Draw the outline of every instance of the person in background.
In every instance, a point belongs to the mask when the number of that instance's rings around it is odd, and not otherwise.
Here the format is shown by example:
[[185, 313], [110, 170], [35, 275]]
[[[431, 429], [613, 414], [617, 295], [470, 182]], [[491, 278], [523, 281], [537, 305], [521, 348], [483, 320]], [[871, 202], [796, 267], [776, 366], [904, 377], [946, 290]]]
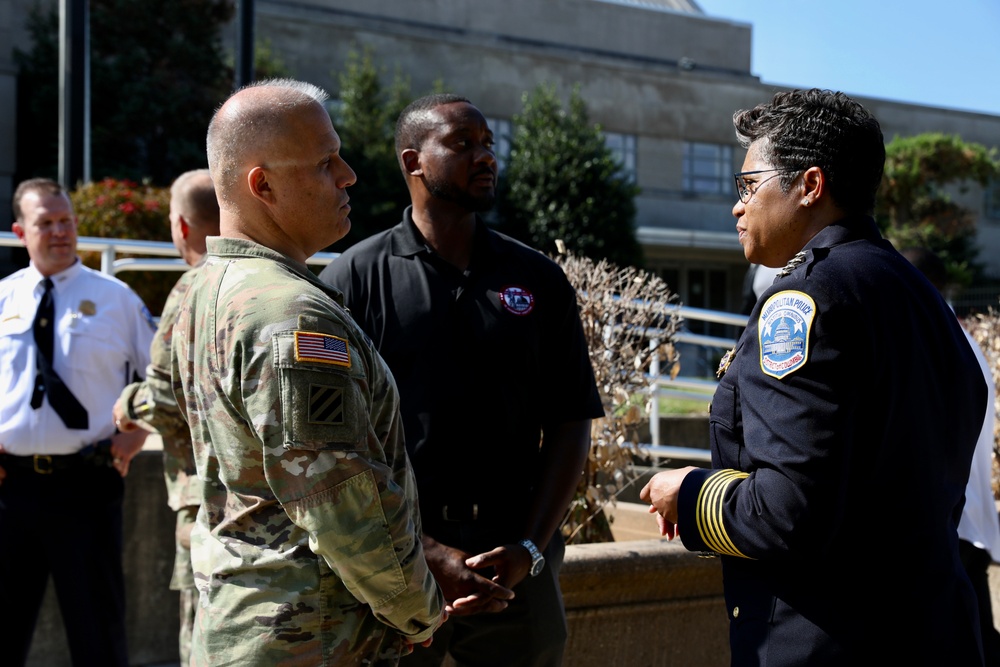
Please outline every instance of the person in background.
[[392, 665], [415, 644], [428, 642], [446, 617], [442, 595], [423, 557], [415, 483], [403, 442], [397, 387], [387, 366], [335, 296], [307, 267], [307, 258], [343, 237], [350, 228], [348, 190], [356, 176], [340, 154], [341, 143], [324, 104], [327, 94], [312, 84], [286, 79], [258, 81], [233, 93], [213, 115], [207, 134], [207, 156], [220, 207], [220, 237], [208, 237], [206, 258], [181, 302], [171, 340], [171, 372], [177, 404], [190, 427], [197, 472], [203, 483], [203, 500], [191, 537], [193, 566], [200, 597], [191, 648], [191, 665]]
[[4, 665], [25, 665], [49, 577], [54, 584], [73, 666], [128, 667], [123, 564], [123, 480], [132, 457], [141, 449], [147, 432], [118, 433], [111, 415], [114, 402], [123, 387], [146, 368], [155, 325], [141, 299], [124, 282], [85, 267], [77, 256], [77, 221], [67, 192], [53, 180], [37, 178], [21, 182], [12, 197], [15, 220], [11, 228], [27, 249], [31, 264], [0, 282], [0, 481], [0, 595], [5, 611], [0, 627], [0, 654]]
[[760, 296], [771, 286], [781, 267], [768, 267], [756, 264], [750, 264], [745, 275], [742, 290], [743, 301], [739, 313], [749, 315]]
[[886, 154], [880, 124], [869, 111], [843, 93], [815, 90], [780, 92], [769, 102], [734, 114], [736, 133], [747, 152], [737, 183], [736, 230], [749, 262], [782, 268], [772, 286], [762, 294], [734, 351], [724, 357], [710, 411], [711, 466], [658, 472], [641, 491], [665, 536], [679, 536], [687, 549], [721, 557], [733, 665], [801, 666], [878, 664], [983, 665], [976, 596], [960, 561], [958, 528], [971, 461], [983, 421], [987, 391], [981, 370], [956, 318], [938, 292], [880, 234], [871, 216]]
[[131, 384], [124, 389], [114, 407], [113, 416], [120, 431], [130, 431], [141, 426], [160, 434], [163, 445], [163, 462], [168, 504], [176, 514], [175, 542], [176, 546], [175, 564], [170, 583], [170, 589], [179, 591], [180, 605], [179, 653], [181, 665], [189, 665], [191, 637], [196, 609], [197, 595], [191, 563], [190, 535], [201, 500], [202, 488], [195, 466], [189, 428], [176, 405], [170, 375], [170, 341], [180, 302], [194, 278], [206, 252], [206, 237], [219, 235], [219, 207], [210, 173], [206, 168], [184, 172], [172, 183], [169, 214], [172, 239], [184, 261], [192, 268], [179, 278], [164, 305], [157, 332], [150, 351], [150, 361], [144, 381]]
[[[982, 370], [988, 389], [985, 416], [976, 446], [965, 494], [966, 498], [958, 528], [960, 553], [963, 565], [976, 591], [986, 665], [1000, 665], [1000, 632], [995, 628], [988, 573], [991, 563], [1000, 562], [1000, 519], [992, 487], [996, 389], [989, 363], [975, 339], [962, 328]], [[915, 266], [942, 295], [946, 295], [948, 282], [945, 264], [932, 250], [916, 247], [901, 250], [901, 254]]]
[[440, 665], [447, 651], [458, 665], [537, 666], [561, 664], [567, 631], [558, 575], [565, 550], [559, 527], [580, 479], [589, 448], [591, 419], [603, 416], [573, 289], [559, 266], [539, 252], [489, 229], [478, 214], [493, 207], [497, 173], [492, 133], [482, 113], [465, 97], [445, 94], [421, 98], [407, 107], [396, 121], [396, 152], [412, 201], [399, 225], [352, 246], [323, 270], [320, 277], [344, 293], [345, 302], [388, 363], [400, 387], [406, 444], [416, 470], [427, 559], [452, 607], [452, 617], [430, 646], [403, 660], [404, 665]]

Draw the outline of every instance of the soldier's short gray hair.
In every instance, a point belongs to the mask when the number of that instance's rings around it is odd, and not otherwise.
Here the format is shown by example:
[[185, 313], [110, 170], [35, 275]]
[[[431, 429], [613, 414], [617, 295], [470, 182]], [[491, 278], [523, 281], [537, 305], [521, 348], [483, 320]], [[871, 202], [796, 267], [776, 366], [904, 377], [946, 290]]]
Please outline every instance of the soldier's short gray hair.
[[[277, 78], [254, 82], [234, 92], [216, 111], [209, 125], [207, 137], [207, 158], [220, 204], [224, 209], [231, 202], [240, 172], [248, 151], [267, 144], [281, 128], [283, 116], [306, 105], [317, 103], [322, 104], [329, 99], [329, 93], [314, 84], [291, 79]], [[228, 104], [238, 95], [242, 102], [236, 105]]]

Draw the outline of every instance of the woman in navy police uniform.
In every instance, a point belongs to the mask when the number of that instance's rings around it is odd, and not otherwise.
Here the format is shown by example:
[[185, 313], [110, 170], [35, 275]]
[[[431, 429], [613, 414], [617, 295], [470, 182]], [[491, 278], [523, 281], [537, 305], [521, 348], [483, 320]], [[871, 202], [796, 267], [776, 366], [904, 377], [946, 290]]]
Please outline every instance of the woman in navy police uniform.
[[734, 351], [720, 364], [720, 384], [710, 406], [712, 469], [687, 468], [658, 473], [641, 492], [666, 536], [678, 535], [688, 550], [717, 554], [722, 559], [733, 665], [857, 665], [861, 664], [982, 665], [975, 596], [959, 559], [957, 527], [985, 401], [985, 382], [957, 321], [935, 289], [879, 234], [871, 215], [884, 164], [884, 140], [876, 118], [842, 93], [813, 90], [779, 93], [768, 103], [734, 114], [737, 136], [748, 150], [742, 172], [736, 175], [739, 200], [732, 211], [747, 260], [770, 267], [784, 267], [772, 286], [762, 294]]

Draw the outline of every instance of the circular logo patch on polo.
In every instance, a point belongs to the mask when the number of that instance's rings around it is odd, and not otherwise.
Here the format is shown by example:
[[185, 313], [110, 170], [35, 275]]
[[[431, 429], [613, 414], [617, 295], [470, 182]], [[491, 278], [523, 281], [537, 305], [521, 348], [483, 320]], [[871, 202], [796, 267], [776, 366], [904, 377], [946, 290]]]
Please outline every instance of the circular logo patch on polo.
[[802, 367], [807, 361], [808, 355], [809, 332], [815, 313], [815, 303], [811, 297], [803, 292], [789, 290], [777, 293], [770, 297], [761, 308], [758, 325], [761, 370], [768, 375], [780, 379]]
[[522, 316], [529, 314], [533, 310], [534, 304], [534, 297], [532, 293], [525, 288], [517, 286], [509, 286], [502, 289], [499, 293], [499, 299], [504, 308], [515, 315]]

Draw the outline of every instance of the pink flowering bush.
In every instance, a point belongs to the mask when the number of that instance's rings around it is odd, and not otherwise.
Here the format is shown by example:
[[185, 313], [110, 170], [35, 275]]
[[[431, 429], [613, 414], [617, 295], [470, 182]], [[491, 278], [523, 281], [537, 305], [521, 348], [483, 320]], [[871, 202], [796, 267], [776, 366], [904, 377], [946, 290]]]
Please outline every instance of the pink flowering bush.
[[[78, 233], [80, 237], [91, 237], [171, 242], [169, 216], [170, 189], [143, 183], [107, 178], [99, 181], [84, 184], [69, 194], [79, 221]], [[135, 290], [154, 314], [159, 314], [167, 295], [180, 274], [176, 272], [125, 271], [116, 275]], [[86, 265], [96, 269], [100, 267], [100, 254], [92, 251], [80, 253]], [[118, 257], [135, 256], [122, 254]]]

